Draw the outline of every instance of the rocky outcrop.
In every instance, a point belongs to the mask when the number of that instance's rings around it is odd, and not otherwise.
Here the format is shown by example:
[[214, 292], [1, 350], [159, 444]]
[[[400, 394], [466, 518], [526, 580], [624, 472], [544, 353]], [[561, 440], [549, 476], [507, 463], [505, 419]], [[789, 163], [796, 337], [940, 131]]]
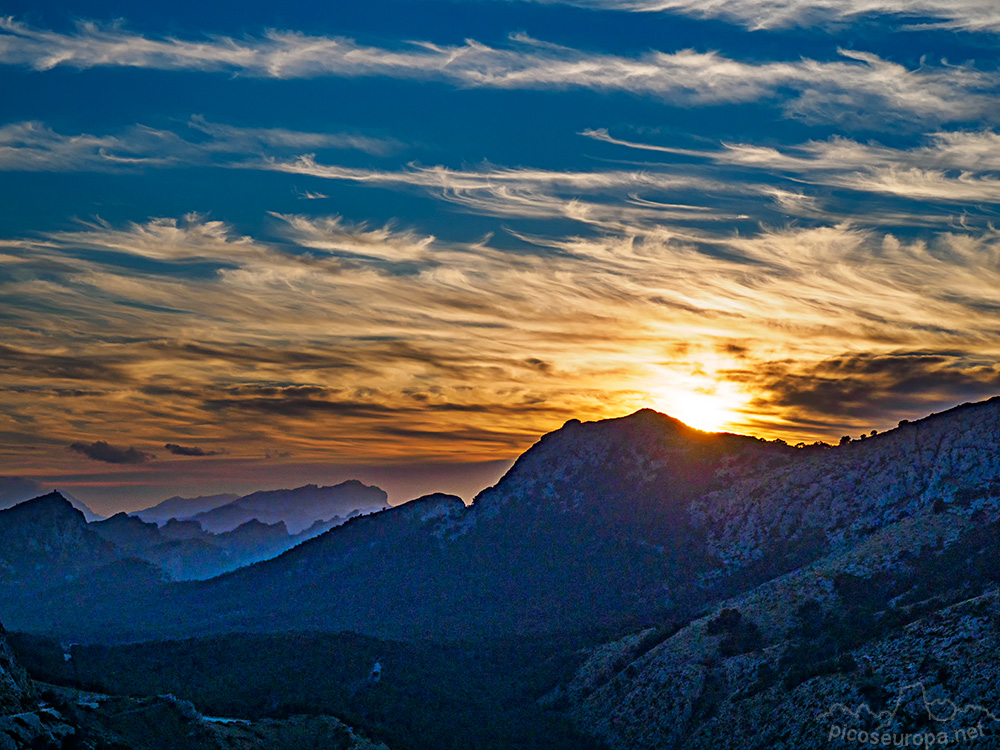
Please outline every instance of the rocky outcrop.
[[27, 710], [34, 705], [35, 699], [33, 687], [28, 677], [15, 658], [6, 641], [5, 632], [0, 624], [0, 714], [14, 714]]
[[37, 748], [62, 748], [67, 738], [75, 734], [75, 729], [67, 723], [59, 712], [40, 703], [35, 687], [7, 644], [4, 630], [0, 624], [0, 750], [27, 750]]
[[388, 750], [384, 744], [368, 740], [334, 717], [326, 716], [308, 716], [277, 720], [244, 721], [205, 717], [189, 702], [166, 696], [135, 698], [87, 693], [73, 689], [48, 686], [43, 699], [7, 644], [4, 630], [0, 625], [0, 750], [54, 750], [71, 747], [88, 749], [115, 748], [134, 750], [296, 750], [305, 747], [320, 747], [332, 750]]
[[[59, 709], [50, 711], [72, 724], [76, 746], [94, 748], [119, 748], [131, 750], [299, 750], [303, 748], [323, 748], [329, 750], [389, 750], [384, 744], [369, 740], [332, 716], [298, 716], [285, 719], [268, 719], [252, 721], [202, 716], [191, 703], [169, 695], [133, 698], [55, 689], [51, 693]], [[30, 745], [14, 745], [19, 750]]]

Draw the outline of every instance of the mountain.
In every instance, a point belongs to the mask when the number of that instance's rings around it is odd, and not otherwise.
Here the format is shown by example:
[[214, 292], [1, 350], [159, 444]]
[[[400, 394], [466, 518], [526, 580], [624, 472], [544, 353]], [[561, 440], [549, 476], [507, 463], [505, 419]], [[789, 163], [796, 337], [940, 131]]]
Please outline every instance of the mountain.
[[468, 509], [458, 499], [424, 498], [375, 515], [353, 519], [275, 559], [174, 594], [171, 606], [189, 620], [184, 631], [194, 633], [231, 629], [238, 619], [244, 629], [349, 629], [386, 637], [466, 637], [481, 633], [538, 633], [612, 627], [647, 621], [679, 606], [691, 608], [714, 594], [699, 589], [697, 573], [715, 564], [704, 531], [687, 509], [701, 496], [727, 486], [729, 472], [768, 471], [795, 459], [796, 449], [747, 437], [701, 433], [671, 418], [646, 410], [626, 418], [586, 424], [574, 421], [544, 438], [521, 457], [497, 486], [482, 492]]
[[[45, 494], [44, 486], [35, 480], [29, 478], [8, 476], [0, 476], [0, 510], [7, 509], [26, 501]], [[61, 492], [62, 496], [69, 501], [72, 506], [82, 512], [87, 521], [103, 520], [103, 516], [96, 514], [82, 502], [65, 492]]]
[[45, 596], [6, 616], [22, 626], [104, 641], [140, 632], [146, 638], [241, 631], [350, 630], [391, 638], [521, 636], [602, 630], [617, 633], [688, 622], [728, 600], [852, 550], [868, 555], [873, 544], [914, 545], [914, 524], [935, 516], [956, 527], [970, 512], [994, 513], [994, 486], [1000, 486], [1000, 399], [965, 406], [844, 446], [799, 448], [742, 436], [700, 432], [648, 409], [624, 418], [587, 423], [572, 420], [531, 447], [496, 486], [483, 491], [468, 508], [456, 498], [426, 498], [349, 521], [272, 559], [211, 580], [160, 587], [123, 619], [121, 603], [112, 590], [71, 597], [69, 582], [58, 616]]
[[[1000, 565], [1000, 398], [966, 405], [842, 446], [795, 447], [741, 436], [703, 433], [648, 409], [620, 419], [584, 423], [572, 420], [528, 449], [505, 476], [466, 507], [457, 496], [434, 495], [349, 521], [276, 557], [210, 580], [125, 586], [135, 577], [111, 566], [35, 593], [0, 613], [19, 627], [97, 643], [230, 634], [163, 647], [196, 672], [218, 642], [237, 653], [256, 650], [240, 638], [262, 638], [277, 665], [303, 644], [303, 635], [351, 630], [396, 642], [427, 643], [444, 658], [463, 643], [497, 675], [515, 660], [492, 657], [488, 643], [514, 643], [522, 656], [538, 643], [562, 643], [559, 660], [573, 667], [535, 698], [595, 741], [615, 750], [802, 748], [879, 733], [964, 740], [972, 729], [991, 734], [979, 746], [994, 747], [1000, 694]], [[269, 682], [264, 692], [295, 706], [308, 666]], [[119, 652], [102, 644], [91, 652], [120, 680]], [[374, 692], [356, 709], [365, 717], [385, 708]], [[55, 538], [75, 550], [77, 525]], [[74, 557], [52, 547], [53, 571]], [[157, 651], [133, 663], [157, 662]], [[34, 515], [54, 515], [40, 502]]]
[[290, 533], [295, 534], [302, 532], [318, 521], [329, 521], [336, 518], [343, 519], [361, 513], [368, 513], [388, 508], [386, 493], [377, 487], [365, 485], [357, 480], [349, 480], [332, 487], [309, 485], [289, 490], [262, 491], [241, 497], [229, 503], [192, 515], [207, 532], [220, 533], [230, 531], [252, 519], [267, 524], [284, 522]]
[[191, 498], [175, 496], [167, 499], [151, 507], [129, 514], [144, 521], [153, 522], [162, 525], [172, 519], [187, 519], [199, 514], [233, 502], [239, 498], [237, 494], [218, 494]]
[[232, 531], [217, 535], [204, 532], [197, 522], [171, 522], [161, 527], [121, 513], [107, 520], [91, 523], [59, 492], [51, 492], [0, 512], [0, 611], [10, 614], [11, 621], [20, 622], [19, 614], [42, 600], [57, 610], [68, 600], [70, 610], [97, 601], [119, 613], [134, 603], [128, 596], [143, 597], [160, 588], [166, 580], [185, 580], [209, 578], [275, 556], [324, 529], [313, 529], [296, 536], [290, 535], [282, 523], [267, 525], [253, 520]]
[[845, 546], [810, 564], [719, 603], [692, 619], [633, 633], [595, 649], [573, 679], [547, 697], [546, 704], [566, 710], [578, 728], [617, 750], [672, 750], [817, 747], [831, 740], [889, 735], [900, 738], [931, 735], [940, 744], [959, 744], [970, 735], [985, 748], [996, 748], [1000, 725], [1000, 667], [994, 656], [1000, 637], [1000, 520], [1000, 482], [993, 480], [973, 489], [961, 489], [937, 507], [876, 530], [863, 544]]
[[210, 578], [277, 555], [306, 538], [289, 535], [283, 523], [268, 525], [255, 520], [249, 521], [231, 532], [212, 534], [204, 531], [196, 521], [169, 521], [161, 527], [152, 522], [146, 522], [136, 517], [120, 513], [107, 520], [91, 524], [90, 529], [103, 539], [115, 545], [121, 556], [138, 558], [158, 566], [173, 580], [178, 581]]
[[73, 507], [65, 497], [57, 492], [51, 492], [0, 512], [0, 538], [4, 539], [0, 551], [0, 601], [7, 592], [30, 592], [43, 590], [55, 584], [72, 581], [94, 570], [117, 561], [120, 557], [112, 546], [90, 530], [82, 512]]

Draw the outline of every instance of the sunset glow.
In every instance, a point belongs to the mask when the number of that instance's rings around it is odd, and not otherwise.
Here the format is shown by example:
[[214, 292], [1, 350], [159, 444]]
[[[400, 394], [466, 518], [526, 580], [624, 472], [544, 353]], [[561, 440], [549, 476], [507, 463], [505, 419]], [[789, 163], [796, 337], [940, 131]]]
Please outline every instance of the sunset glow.
[[916, 35], [902, 11], [833, 13], [829, 3], [793, 3], [770, 15], [763, 3], [459, 2], [403, 14], [397, 0], [345, 4], [344, 15], [195, 4], [135, 5], [132, 18], [97, 3], [85, 15], [15, 0], [0, 21], [6, 116], [0, 123], [0, 176], [7, 188], [0, 223], [0, 455], [4, 473], [58, 483], [108, 508], [209, 486], [216, 492], [360, 475], [377, 484], [424, 465], [439, 486], [470, 495], [546, 432], [572, 419], [596, 420], [651, 406], [696, 427], [798, 441], [834, 440], [995, 394], [1000, 380], [1000, 236], [993, 226], [1000, 201], [1000, 73], [977, 62], [993, 33], [972, 14], [921, 12], [964, 33], [929, 25]]
[[744, 422], [740, 412], [745, 407], [746, 397], [740, 394], [733, 385], [724, 381], [714, 381], [706, 376], [689, 378], [687, 388], [677, 387], [651, 396], [652, 405], [655, 409], [678, 419], [690, 426], [700, 430], [710, 432], [729, 431], [739, 427]]

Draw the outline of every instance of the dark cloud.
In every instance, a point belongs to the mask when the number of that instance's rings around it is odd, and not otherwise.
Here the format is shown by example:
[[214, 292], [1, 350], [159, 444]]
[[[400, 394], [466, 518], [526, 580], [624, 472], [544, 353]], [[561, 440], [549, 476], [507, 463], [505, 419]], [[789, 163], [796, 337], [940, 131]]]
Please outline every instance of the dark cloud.
[[97, 441], [93, 443], [86, 443], [76, 442], [69, 446], [70, 449], [94, 460], [114, 464], [140, 464], [156, 457], [155, 455], [138, 450], [134, 447], [124, 448], [111, 445], [104, 441]]
[[220, 455], [220, 451], [207, 451], [201, 448], [185, 446], [173, 443], [168, 443], [163, 447], [172, 454], [182, 456], [190, 456], [195, 457]]
[[80, 357], [28, 351], [0, 344], [0, 372], [12, 373], [20, 377], [100, 381], [126, 382], [128, 378], [116, 363], [102, 362], [92, 356]]
[[763, 411], [780, 412], [782, 416], [800, 425], [830, 424], [839, 421], [872, 423], [923, 414], [929, 409], [949, 406], [993, 395], [1000, 391], [1000, 366], [973, 360], [958, 352], [898, 352], [889, 354], [855, 353], [836, 356], [805, 368], [790, 360], [768, 362], [752, 370], [729, 371], [725, 374], [728, 379], [740, 382], [763, 394], [752, 405]]
[[737, 358], [745, 358], [750, 351], [749, 347], [736, 342], [728, 342], [719, 348], [723, 352]]
[[[226, 390], [234, 394], [255, 393], [260, 396], [225, 398], [209, 398], [202, 401], [202, 407], [215, 413], [223, 410], [264, 413], [287, 417], [302, 418], [328, 414], [339, 416], [382, 419], [439, 412], [503, 415], [575, 415], [575, 410], [553, 404], [541, 399], [532, 402], [506, 403], [458, 403], [446, 401], [432, 402], [426, 394], [411, 395], [417, 406], [392, 405], [364, 399], [313, 398], [312, 395], [334, 395], [338, 392], [315, 387], [241, 387]], [[378, 392], [360, 388], [355, 396], [380, 396]]]
[[537, 358], [529, 358], [524, 360], [524, 364], [531, 368], [547, 374], [552, 371], [552, 365], [545, 361]]
[[283, 386], [254, 384], [245, 384], [226, 388], [225, 393], [235, 396], [297, 398], [309, 398], [334, 395], [338, 392], [322, 386], [306, 385]]
[[43, 397], [72, 398], [79, 398], [108, 395], [109, 391], [93, 389], [69, 388], [51, 388], [36, 386], [12, 386], [4, 389], [7, 393], [12, 393], [27, 394], [32, 396]]

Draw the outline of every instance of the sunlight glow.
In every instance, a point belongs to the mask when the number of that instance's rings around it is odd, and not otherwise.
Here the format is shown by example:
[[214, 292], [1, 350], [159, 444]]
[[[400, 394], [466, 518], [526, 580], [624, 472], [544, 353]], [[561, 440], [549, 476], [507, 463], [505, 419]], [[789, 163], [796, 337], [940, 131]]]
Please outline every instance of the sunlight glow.
[[655, 409], [675, 418], [696, 429], [711, 432], [734, 428], [744, 422], [740, 415], [748, 399], [729, 382], [715, 379], [703, 371], [684, 378], [682, 382], [674, 382], [658, 389], [650, 388], [650, 400]]

